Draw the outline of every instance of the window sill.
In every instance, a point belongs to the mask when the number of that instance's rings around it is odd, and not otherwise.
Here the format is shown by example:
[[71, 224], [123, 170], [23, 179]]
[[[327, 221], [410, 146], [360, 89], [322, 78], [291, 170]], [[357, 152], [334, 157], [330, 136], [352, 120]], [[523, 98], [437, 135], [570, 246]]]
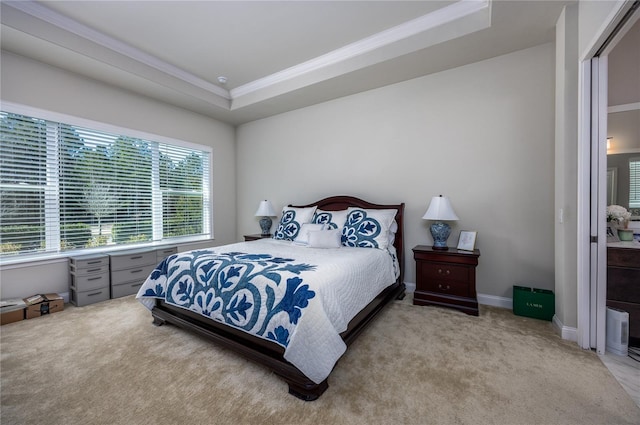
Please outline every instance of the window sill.
[[203, 236], [196, 238], [179, 238], [152, 243], [143, 244], [111, 246], [100, 248], [77, 250], [69, 251], [62, 253], [40, 254], [17, 256], [9, 256], [0, 258], [0, 271], [21, 268], [25, 268], [38, 265], [59, 263], [62, 262], [67, 262], [69, 257], [85, 255], [100, 254], [104, 253], [108, 254], [135, 249], [145, 249], [143, 248], [157, 249], [170, 246], [178, 246], [209, 241], [213, 242], [214, 239], [208, 236]]

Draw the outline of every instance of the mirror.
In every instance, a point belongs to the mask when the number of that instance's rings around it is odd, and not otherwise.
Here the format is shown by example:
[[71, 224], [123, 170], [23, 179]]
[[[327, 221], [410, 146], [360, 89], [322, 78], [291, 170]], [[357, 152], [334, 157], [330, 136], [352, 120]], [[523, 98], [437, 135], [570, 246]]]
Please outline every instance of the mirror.
[[640, 188], [640, 175], [636, 175], [632, 182], [630, 170], [630, 163], [637, 163], [640, 168], [640, 109], [633, 109], [624, 111], [608, 113], [608, 134], [610, 138], [610, 145], [607, 150], [607, 203], [620, 205], [630, 210], [635, 218], [640, 216], [640, 205], [636, 204], [629, 205], [630, 188]]
[[640, 177], [630, 180], [629, 163], [637, 158], [640, 162], [640, 86], [638, 78], [638, 71], [640, 67], [640, 18], [624, 30], [608, 55], [607, 95], [608, 99], [607, 136], [610, 140], [610, 144], [607, 148], [607, 162], [608, 204], [618, 204], [632, 211], [632, 220], [637, 220], [640, 226], [640, 200], [635, 204], [629, 205], [629, 193], [632, 189], [640, 197]]

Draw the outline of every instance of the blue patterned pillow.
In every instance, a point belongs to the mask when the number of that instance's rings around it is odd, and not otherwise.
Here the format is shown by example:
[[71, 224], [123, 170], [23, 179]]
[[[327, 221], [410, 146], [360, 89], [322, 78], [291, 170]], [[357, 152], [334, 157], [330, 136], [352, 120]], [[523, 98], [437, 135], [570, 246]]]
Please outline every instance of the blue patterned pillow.
[[397, 211], [394, 209], [380, 210], [353, 208], [352, 206], [348, 211], [347, 219], [342, 232], [342, 245], [350, 247], [357, 247], [387, 249], [389, 242], [389, 230]]
[[282, 215], [278, 226], [274, 234], [273, 239], [284, 240], [294, 240], [298, 235], [303, 224], [310, 222], [317, 207], [315, 207], [303, 208], [284, 207], [282, 211]]
[[325, 229], [338, 229], [342, 230], [345, 223], [348, 212], [347, 210], [333, 211], [328, 211], [317, 209], [315, 212], [312, 222], [318, 224], [326, 224]]

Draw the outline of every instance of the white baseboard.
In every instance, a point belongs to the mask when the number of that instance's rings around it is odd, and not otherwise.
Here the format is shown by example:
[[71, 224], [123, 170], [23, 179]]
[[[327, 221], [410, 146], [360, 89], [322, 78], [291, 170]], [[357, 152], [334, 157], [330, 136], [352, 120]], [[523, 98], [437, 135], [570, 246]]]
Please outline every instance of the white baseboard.
[[484, 294], [477, 294], [478, 303], [484, 305], [485, 305], [509, 309], [511, 310], [513, 307], [513, 302], [511, 298], [502, 297]]
[[[512, 298], [502, 297], [477, 293], [478, 304], [491, 306], [513, 310], [513, 302]], [[565, 326], [563, 324], [555, 314], [552, 319], [552, 323], [556, 331], [561, 337], [563, 339], [571, 341], [577, 341], [577, 328]], [[414, 293], [417, 284], [410, 282], [405, 282], [407, 292]]]
[[565, 326], [563, 324], [558, 318], [557, 315], [554, 315], [552, 321], [554, 327], [556, 331], [561, 337], [563, 339], [571, 341], [577, 342], [577, 328]]
[[[487, 305], [492, 306], [509, 309], [512, 309], [512, 299], [510, 298], [501, 297], [483, 294], [477, 294], [478, 303], [483, 305]], [[405, 282], [406, 288], [406, 292], [411, 293], [415, 292], [416, 284], [413, 282]]]

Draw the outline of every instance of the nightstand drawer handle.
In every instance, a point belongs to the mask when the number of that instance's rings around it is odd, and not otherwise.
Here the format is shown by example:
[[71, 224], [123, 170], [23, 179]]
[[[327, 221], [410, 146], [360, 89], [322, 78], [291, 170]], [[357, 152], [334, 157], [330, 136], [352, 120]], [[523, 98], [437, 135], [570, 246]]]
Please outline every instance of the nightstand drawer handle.
[[449, 290], [450, 289], [450, 285], [447, 284], [445, 288], [444, 286], [444, 289], [442, 284], [438, 284], [438, 288], [441, 289]]
[[[444, 271], [445, 276], [446, 275], [449, 275], [450, 273], [450, 269], [449, 271], [448, 269]], [[443, 270], [442, 269], [438, 269], [438, 273], [441, 274], [443, 274]]]

